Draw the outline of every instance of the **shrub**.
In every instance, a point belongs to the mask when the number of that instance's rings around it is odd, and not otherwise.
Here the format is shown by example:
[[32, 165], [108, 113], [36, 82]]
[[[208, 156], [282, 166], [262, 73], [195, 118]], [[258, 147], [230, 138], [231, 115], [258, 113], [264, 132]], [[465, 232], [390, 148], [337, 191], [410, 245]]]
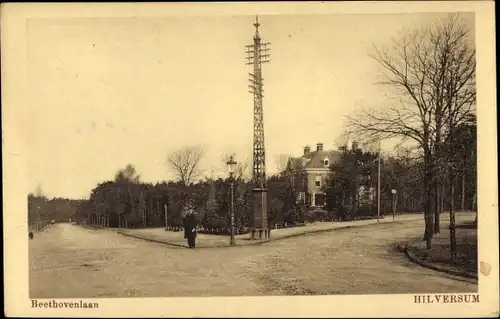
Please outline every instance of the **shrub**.
[[364, 205], [355, 209], [354, 213], [353, 211], [353, 216], [357, 218], [370, 217], [371, 217], [375, 216], [376, 208], [372, 205]]
[[285, 214], [284, 222], [291, 223], [291, 224], [295, 224], [298, 220], [298, 214], [295, 210], [291, 210], [286, 213]]
[[327, 211], [323, 209], [316, 209], [312, 211], [314, 218], [315, 221], [323, 221], [327, 220], [329, 215]]
[[335, 213], [335, 216], [337, 220], [342, 220], [342, 221], [346, 220], [350, 220], [352, 218], [350, 213], [350, 209], [351, 207], [347, 205], [343, 205], [339, 207]]
[[315, 216], [314, 211], [311, 210], [306, 213], [306, 218], [307, 222], [311, 223], [316, 221], [316, 220]]

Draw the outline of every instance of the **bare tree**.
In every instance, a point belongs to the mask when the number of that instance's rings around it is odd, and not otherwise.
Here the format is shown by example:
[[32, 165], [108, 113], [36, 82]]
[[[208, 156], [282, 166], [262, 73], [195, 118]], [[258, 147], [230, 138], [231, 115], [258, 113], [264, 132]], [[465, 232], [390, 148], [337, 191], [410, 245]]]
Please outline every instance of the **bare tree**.
[[175, 151], [168, 155], [167, 160], [168, 164], [176, 175], [176, 176], [183, 184], [187, 186], [200, 177], [204, 173], [199, 167], [204, 154], [203, 149], [197, 146], [188, 146]]
[[276, 156], [276, 162], [277, 168], [280, 173], [285, 171], [287, 169], [289, 161], [292, 156], [289, 154], [281, 154]]
[[447, 20], [437, 24], [408, 32], [399, 39], [393, 41], [393, 47], [387, 51], [376, 47], [371, 57], [382, 67], [384, 79], [378, 83], [391, 87], [395, 90], [398, 102], [380, 109], [363, 109], [347, 118], [347, 126], [350, 131], [369, 139], [399, 138], [403, 142], [413, 141], [420, 148], [424, 163], [424, 173], [423, 180], [425, 192], [424, 211], [426, 224], [424, 238], [430, 249], [433, 233], [439, 231], [439, 226], [434, 226], [436, 221], [439, 222], [439, 215], [436, 211], [438, 199], [437, 192], [441, 175], [447, 164], [444, 144], [448, 144], [452, 137], [454, 128], [462, 123], [475, 106], [476, 91], [475, 86], [475, 50], [469, 46], [469, 32], [460, 19], [460, 14], [452, 14]]

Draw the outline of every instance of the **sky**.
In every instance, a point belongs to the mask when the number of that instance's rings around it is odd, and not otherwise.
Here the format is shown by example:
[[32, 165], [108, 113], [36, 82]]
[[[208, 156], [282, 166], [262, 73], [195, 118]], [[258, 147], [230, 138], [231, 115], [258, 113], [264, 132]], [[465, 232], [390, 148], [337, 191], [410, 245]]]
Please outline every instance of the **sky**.
[[[115, 173], [130, 163], [135, 166], [143, 181], [152, 183], [175, 178], [165, 161], [169, 153], [184, 147], [200, 146], [206, 151], [201, 166], [208, 175], [214, 175], [224, 165], [222, 158], [225, 153], [235, 153], [237, 161], [251, 160], [253, 128], [253, 97], [248, 91], [248, 72], [253, 71], [245, 63], [245, 45], [252, 44], [255, 16], [183, 16], [185, 17], [127, 18], [37, 19], [28, 21], [27, 37], [29, 124], [33, 126], [28, 135], [30, 188], [34, 190], [39, 184], [46, 196], [86, 198], [97, 183], [113, 179]], [[264, 121], [267, 174], [276, 172], [277, 160], [281, 154], [301, 155], [306, 144], [314, 148], [317, 142], [323, 142], [326, 150], [336, 148], [343, 128], [343, 117], [359, 107], [383, 105], [387, 99], [386, 93], [375, 85], [380, 69], [368, 55], [375, 45], [385, 47], [406, 28], [417, 28], [444, 16], [439, 14], [260, 16], [262, 41], [271, 42], [271, 63], [263, 65], [264, 89]], [[473, 25], [473, 15], [465, 15], [466, 20]]]

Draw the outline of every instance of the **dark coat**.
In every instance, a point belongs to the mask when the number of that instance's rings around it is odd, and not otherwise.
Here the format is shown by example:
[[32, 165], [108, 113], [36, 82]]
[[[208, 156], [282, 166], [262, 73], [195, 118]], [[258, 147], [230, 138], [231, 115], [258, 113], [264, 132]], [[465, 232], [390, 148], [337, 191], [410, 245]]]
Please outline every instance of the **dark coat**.
[[196, 238], [196, 227], [198, 222], [195, 214], [191, 213], [186, 216], [183, 221], [184, 227], [184, 238]]

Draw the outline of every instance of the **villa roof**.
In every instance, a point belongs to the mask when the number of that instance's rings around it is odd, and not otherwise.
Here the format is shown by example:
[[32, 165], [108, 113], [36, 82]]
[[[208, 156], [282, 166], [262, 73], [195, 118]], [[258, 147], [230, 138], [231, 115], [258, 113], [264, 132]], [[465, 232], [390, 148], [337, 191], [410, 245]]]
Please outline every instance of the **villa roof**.
[[301, 167], [306, 169], [315, 168], [326, 168], [323, 162], [327, 157], [330, 164], [339, 160], [341, 156], [341, 152], [334, 150], [329, 151], [313, 151], [303, 155], [304, 156], [290, 158], [291, 169], [297, 169]]

